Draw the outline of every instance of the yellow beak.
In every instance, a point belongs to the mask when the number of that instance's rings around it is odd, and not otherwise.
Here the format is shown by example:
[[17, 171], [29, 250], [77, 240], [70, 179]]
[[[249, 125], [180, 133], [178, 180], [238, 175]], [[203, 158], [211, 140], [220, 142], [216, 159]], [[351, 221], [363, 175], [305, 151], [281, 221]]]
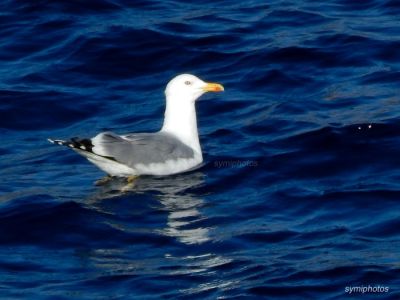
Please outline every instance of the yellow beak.
[[224, 87], [220, 84], [216, 83], [206, 83], [206, 84], [203, 88], [204, 91], [209, 92], [219, 92], [224, 91]]

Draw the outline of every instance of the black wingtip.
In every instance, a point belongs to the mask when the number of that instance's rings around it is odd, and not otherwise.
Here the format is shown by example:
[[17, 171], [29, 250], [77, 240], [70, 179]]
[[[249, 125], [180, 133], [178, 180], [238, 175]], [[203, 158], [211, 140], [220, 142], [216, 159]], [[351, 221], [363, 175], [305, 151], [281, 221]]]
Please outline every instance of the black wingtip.
[[90, 139], [83, 139], [73, 138], [69, 140], [65, 141], [66, 140], [54, 140], [49, 138], [48, 140], [50, 143], [68, 147], [85, 151], [92, 152], [93, 145]]
[[49, 138], [47, 139], [50, 143], [60, 145], [68, 145], [68, 142], [67, 142], [63, 140], [54, 140]]

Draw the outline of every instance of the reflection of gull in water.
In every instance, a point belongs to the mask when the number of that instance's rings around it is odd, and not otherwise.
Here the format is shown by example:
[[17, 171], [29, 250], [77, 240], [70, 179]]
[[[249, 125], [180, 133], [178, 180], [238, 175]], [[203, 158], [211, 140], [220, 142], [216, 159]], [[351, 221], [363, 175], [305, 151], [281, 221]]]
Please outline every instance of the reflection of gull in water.
[[202, 206], [203, 202], [201, 199], [196, 198], [189, 194], [183, 195], [172, 194], [159, 197], [161, 202], [165, 206], [165, 210], [169, 212], [167, 226], [165, 229], [159, 230], [162, 234], [178, 238], [182, 242], [186, 244], [199, 244], [209, 240], [208, 233], [208, 228], [197, 227], [195, 223], [203, 218], [198, 208]]
[[[97, 193], [89, 199], [92, 208], [114, 216], [106, 222], [119, 230], [145, 233], [149, 231], [157, 236], [168, 236], [182, 243], [196, 246], [211, 240], [209, 228], [205, 226], [208, 217], [202, 214], [201, 210], [204, 205], [204, 201], [196, 195], [196, 189], [204, 184], [204, 174], [198, 171], [194, 172], [166, 177], [140, 177], [131, 185], [127, 185], [126, 180], [113, 180], [101, 187], [97, 188]], [[234, 259], [214, 253], [208, 246], [196, 247], [195, 253], [175, 252], [169, 248], [163, 249], [150, 250], [148, 254], [136, 255], [137, 247], [127, 247], [115, 249], [97, 249], [93, 256], [97, 268], [112, 276], [125, 275], [144, 276], [148, 279], [149, 274], [156, 274], [170, 278], [179, 278], [179, 276], [208, 275], [225, 266], [229, 267]], [[184, 297], [191, 298], [200, 294], [215, 290], [228, 291], [241, 283], [228, 277], [220, 277], [202, 284], [196, 284], [180, 288], [179, 293]], [[159, 220], [160, 211], [167, 213], [167, 220], [162, 219], [162, 225], [155, 228], [154, 220]], [[116, 220], [115, 216], [119, 216], [121, 205], [123, 205], [123, 219], [120, 223]], [[135, 224], [135, 217], [139, 214], [143, 214], [143, 218], [140, 218]], [[130, 220], [127, 214], [134, 216], [127, 226], [125, 220]], [[133, 206], [133, 212], [128, 211]], [[143, 248], [139, 244], [139, 249]]]
[[139, 177], [133, 183], [127, 184], [125, 180], [121, 179], [116, 179], [112, 180], [105, 185], [99, 188], [98, 193], [92, 196], [90, 202], [99, 209], [100, 200], [117, 197], [124, 195], [128, 195], [131, 193], [151, 193], [153, 196], [156, 191], [156, 197], [163, 206], [161, 210], [168, 212], [167, 226], [162, 229], [157, 229], [156, 232], [166, 236], [175, 237], [181, 242], [187, 244], [200, 244], [209, 240], [209, 228], [195, 226], [197, 222], [206, 218], [201, 214], [199, 210], [203, 205], [204, 201], [189, 191], [190, 189], [198, 187], [202, 185], [204, 181], [204, 174], [200, 172], [194, 172], [168, 177]]

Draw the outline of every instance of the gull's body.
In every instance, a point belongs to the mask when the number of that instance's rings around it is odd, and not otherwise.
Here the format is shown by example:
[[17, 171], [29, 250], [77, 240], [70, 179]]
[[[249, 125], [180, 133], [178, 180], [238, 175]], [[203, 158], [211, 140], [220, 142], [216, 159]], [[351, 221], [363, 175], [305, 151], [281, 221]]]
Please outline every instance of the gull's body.
[[163, 126], [159, 132], [151, 133], [136, 133], [120, 135], [110, 132], [103, 132], [90, 139], [81, 139], [75, 138], [67, 141], [49, 139], [50, 142], [70, 147], [111, 176], [126, 177], [140, 175], [169, 175], [184, 172], [194, 168], [202, 163], [203, 159], [198, 135], [195, 102], [203, 93], [210, 91], [223, 91], [223, 87], [219, 84], [207, 83], [192, 75], [184, 74], [176, 77], [169, 82], [166, 89], [166, 108]]

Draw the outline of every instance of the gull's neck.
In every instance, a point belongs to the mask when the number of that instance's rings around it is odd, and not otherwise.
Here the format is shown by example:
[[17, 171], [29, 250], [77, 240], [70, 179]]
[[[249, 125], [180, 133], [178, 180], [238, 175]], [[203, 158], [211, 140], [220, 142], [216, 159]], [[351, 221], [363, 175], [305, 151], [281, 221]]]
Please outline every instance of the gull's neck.
[[193, 149], [198, 155], [202, 155], [198, 134], [196, 112], [194, 100], [189, 102], [187, 99], [182, 99], [178, 96], [167, 95], [166, 107], [164, 121], [161, 131], [170, 133], [175, 136], [182, 142]]

